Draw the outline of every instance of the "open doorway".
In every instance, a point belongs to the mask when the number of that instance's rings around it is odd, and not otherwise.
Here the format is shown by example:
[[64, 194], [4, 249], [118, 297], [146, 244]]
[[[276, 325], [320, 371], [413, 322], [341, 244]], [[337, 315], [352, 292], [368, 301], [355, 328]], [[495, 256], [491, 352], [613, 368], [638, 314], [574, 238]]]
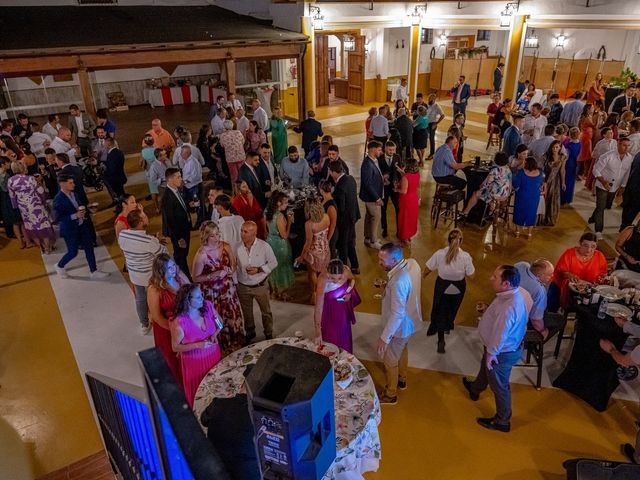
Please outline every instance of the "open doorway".
[[316, 33], [315, 40], [316, 94], [316, 102], [318, 106], [337, 105], [344, 103], [362, 104], [364, 99], [364, 38], [356, 32], [328, 32]]

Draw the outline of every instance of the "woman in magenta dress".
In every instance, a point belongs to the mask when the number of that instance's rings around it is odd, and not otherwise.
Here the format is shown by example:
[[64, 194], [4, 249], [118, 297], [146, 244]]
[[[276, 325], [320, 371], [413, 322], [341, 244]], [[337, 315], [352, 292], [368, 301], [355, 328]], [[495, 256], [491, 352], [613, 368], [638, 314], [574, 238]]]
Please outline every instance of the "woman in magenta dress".
[[218, 226], [212, 221], [208, 220], [203, 223], [200, 229], [201, 245], [194, 258], [192, 270], [194, 282], [201, 284], [206, 300], [211, 301], [222, 320], [224, 327], [219, 337], [222, 350], [227, 354], [245, 346], [245, 332], [242, 312], [234, 281], [234, 273], [236, 269], [236, 260], [232, 249], [229, 244], [220, 240], [220, 234]]
[[147, 299], [149, 310], [149, 319], [151, 320], [155, 345], [162, 354], [175, 378], [178, 383], [182, 384], [181, 369], [179, 358], [173, 350], [171, 340], [170, 325], [173, 320], [176, 301], [176, 294], [180, 287], [190, 282], [184, 273], [180, 271], [172, 257], [166, 253], [162, 253], [155, 258], [152, 267], [152, 273], [147, 291]]
[[356, 322], [354, 308], [361, 303], [361, 299], [355, 287], [355, 281], [350, 269], [337, 258], [329, 262], [327, 269], [318, 279], [316, 294], [317, 300], [314, 315], [315, 339], [318, 344], [325, 342], [334, 344], [348, 352], [353, 354], [353, 347], [351, 325]]
[[177, 292], [175, 316], [171, 326], [172, 349], [179, 354], [182, 371], [182, 380], [185, 396], [190, 407], [192, 407], [196, 392], [203, 378], [221, 359], [221, 352], [217, 338], [222, 328], [222, 322], [212, 303], [204, 298], [201, 288], [196, 284], [190, 284], [182, 286]]
[[418, 192], [420, 181], [420, 176], [418, 164], [415, 159], [411, 158], [407, 160], [397, 191], [399, 194], [398, 237], [402, 244], [409, 244], [412, 238], [417, 232], [418, 223], [419, 205], [420, 200]]

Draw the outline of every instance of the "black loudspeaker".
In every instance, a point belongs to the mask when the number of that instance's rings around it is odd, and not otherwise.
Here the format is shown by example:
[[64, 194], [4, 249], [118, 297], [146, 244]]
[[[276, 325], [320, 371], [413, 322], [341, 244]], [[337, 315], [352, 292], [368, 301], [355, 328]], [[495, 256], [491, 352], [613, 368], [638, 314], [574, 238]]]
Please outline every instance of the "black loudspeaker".
[[300, 479], [309, 480], [320, 480], [335, 459], [336, 449], [333, 374], [331, 363], [327, 357], [302, 348], [276, 344], [266, 349], [246, 378], [249, 409], [255, 432], [254, 442], [262, 477], [268, 480]]

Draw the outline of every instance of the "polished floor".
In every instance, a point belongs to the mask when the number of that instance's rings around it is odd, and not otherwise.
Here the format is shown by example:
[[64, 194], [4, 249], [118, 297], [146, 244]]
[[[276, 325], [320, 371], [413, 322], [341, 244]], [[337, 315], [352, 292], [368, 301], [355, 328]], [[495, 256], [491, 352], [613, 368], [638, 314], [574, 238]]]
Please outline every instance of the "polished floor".
[[[419, 333], [411, 341], [409, 389], [401, 393], [399, 405], [383, 407], [381, 470], [366, 476], [371, 479], [468, 479], [473, 471], [476, 479], [563, 479], [562, 460], [577, 456], [622, 459], [617, 447], [634, 435], [633, 422], [638, 415], [637, 390], [624, 385], [602, 415], [563, 391], [547, 388], [537, 391], [531, 386], [532, 369], [514, 370], [514, 423], [511, 435], [488, 432], [475, 425], [475, 417], [492, 413], [493, 398], [486, 393], [478, 404], [470, 402], [460, 384], [460, 375], [474, 375], [479, 357], [475, 301], [492, 299], [487, 278], [496, 265], [545, 256], [553, 261], [584, 232], [592, 201], [589, 194], [579, 191], [574, 206], [562, 209], [558, 227], [537, 229], [531, 240], [513, 237], [503, 229], [465, 227], [464, 248], [471, 253], [477, 268], [457, 320], [459, 326], [447, 341], [447, 355], [437, 355], [432, 340]], [[112, 212], [104, 207], [95, 219], [103, 245], [97, 251], [101, 267], [113, 274], [105, 282], [90, 282], [81, 256], [72, 263], [72, 280], [63, 281], [50, 273], [59, 253], [43, 258], [35, 249], [19, 250], [16, 243], [0, 236], [0, 293], [5, 313], [0, 328], [0, 428], [0, 478], [36, 478], [97, 452], [101, 446], [80, 374], [92, 370], [132, 383], [140, 382], [135, 352], [151, 344], [151, 338], [139, 336], [131, 292], [121, 274], [122, 256], [114, 242]], [[206, 107], [190, 106], [163, 110], [140, 107], [118, 116], [120, 143], [128, 154], [129, 190], [142, 200], [147, 188], [136, 164], [137, 143], [154, 116], [162, 118], [167, 126], [183, 122], [193, 128], [206, 121]], [[354, 332], [357, 356], [363, 359], [377, 381], [382, 382], [382, 369], [375, 356], [374, 345], [382, 324], [372, 285], [375, 278], [384, 275], [376, 261], [376, 251], [363, 248], [360, 232], [358, 248], [362, 271], [357, 283], [363, 298]], [[364, 144], [363, 125], [368, 106], [339, 105], [317, 109], [326, 134], [331, 134], [357, 178]], [[429, 216], [433, 186], [428, 163], [422, 174], [420, 230], [407, 253], [423, 264], [433, 251], [442, 245], [449, 226], [431, 227]], [[293, 292], [296, 304], [275, 303], [276, 334], [285, 335], [297, 330], [311, 333], [311, 313], [305, 276], [300, 274]], [[483, 98], [471, 104], [466, 132], [470, 139], [464, 156], [487, 155]], [[559, 362], [549, 361], [542, 383], [546, 388], [569, 355], [570, 342], [566, 342]], [[608, 212], [607, 241], [599, 245], [611, 258], [617, 211]], [[434, 277], [422, 283], [423, 317], [428, 321]], [[109, 203], [104, 193], [90, 195], [103, 206]], [[150, 231], [158, 230], [158, 218], [153, 216]], [[193, 234], [191, 254], [195, 253], [198, 237]], [[299, 143], [298, 135], [290, 134], [290, 143]], [[148, 214], [152, 209], [149, 202], [144, 202]], [[441, 102], [450, 116], [447, 100]], [[441, 144], [444, 133], [439, 131], [438, 139]]]

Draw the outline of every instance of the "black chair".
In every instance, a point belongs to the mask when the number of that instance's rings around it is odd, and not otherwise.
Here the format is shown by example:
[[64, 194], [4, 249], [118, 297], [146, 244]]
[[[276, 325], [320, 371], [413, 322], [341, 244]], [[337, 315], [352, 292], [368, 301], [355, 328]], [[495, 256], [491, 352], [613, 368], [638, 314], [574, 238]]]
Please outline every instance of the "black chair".
[[459, 212], [459, 204], [464, 201], [465, 196], [464, 191], [456, 189], [446, 184], [437, 184], [434, 196], [431, 211], [431, 217], [434, 228], [437, 228], [439, 220], [441, 216], [445, 219], [453, 219], [454, 228], [457, 227], [457, 223]]

